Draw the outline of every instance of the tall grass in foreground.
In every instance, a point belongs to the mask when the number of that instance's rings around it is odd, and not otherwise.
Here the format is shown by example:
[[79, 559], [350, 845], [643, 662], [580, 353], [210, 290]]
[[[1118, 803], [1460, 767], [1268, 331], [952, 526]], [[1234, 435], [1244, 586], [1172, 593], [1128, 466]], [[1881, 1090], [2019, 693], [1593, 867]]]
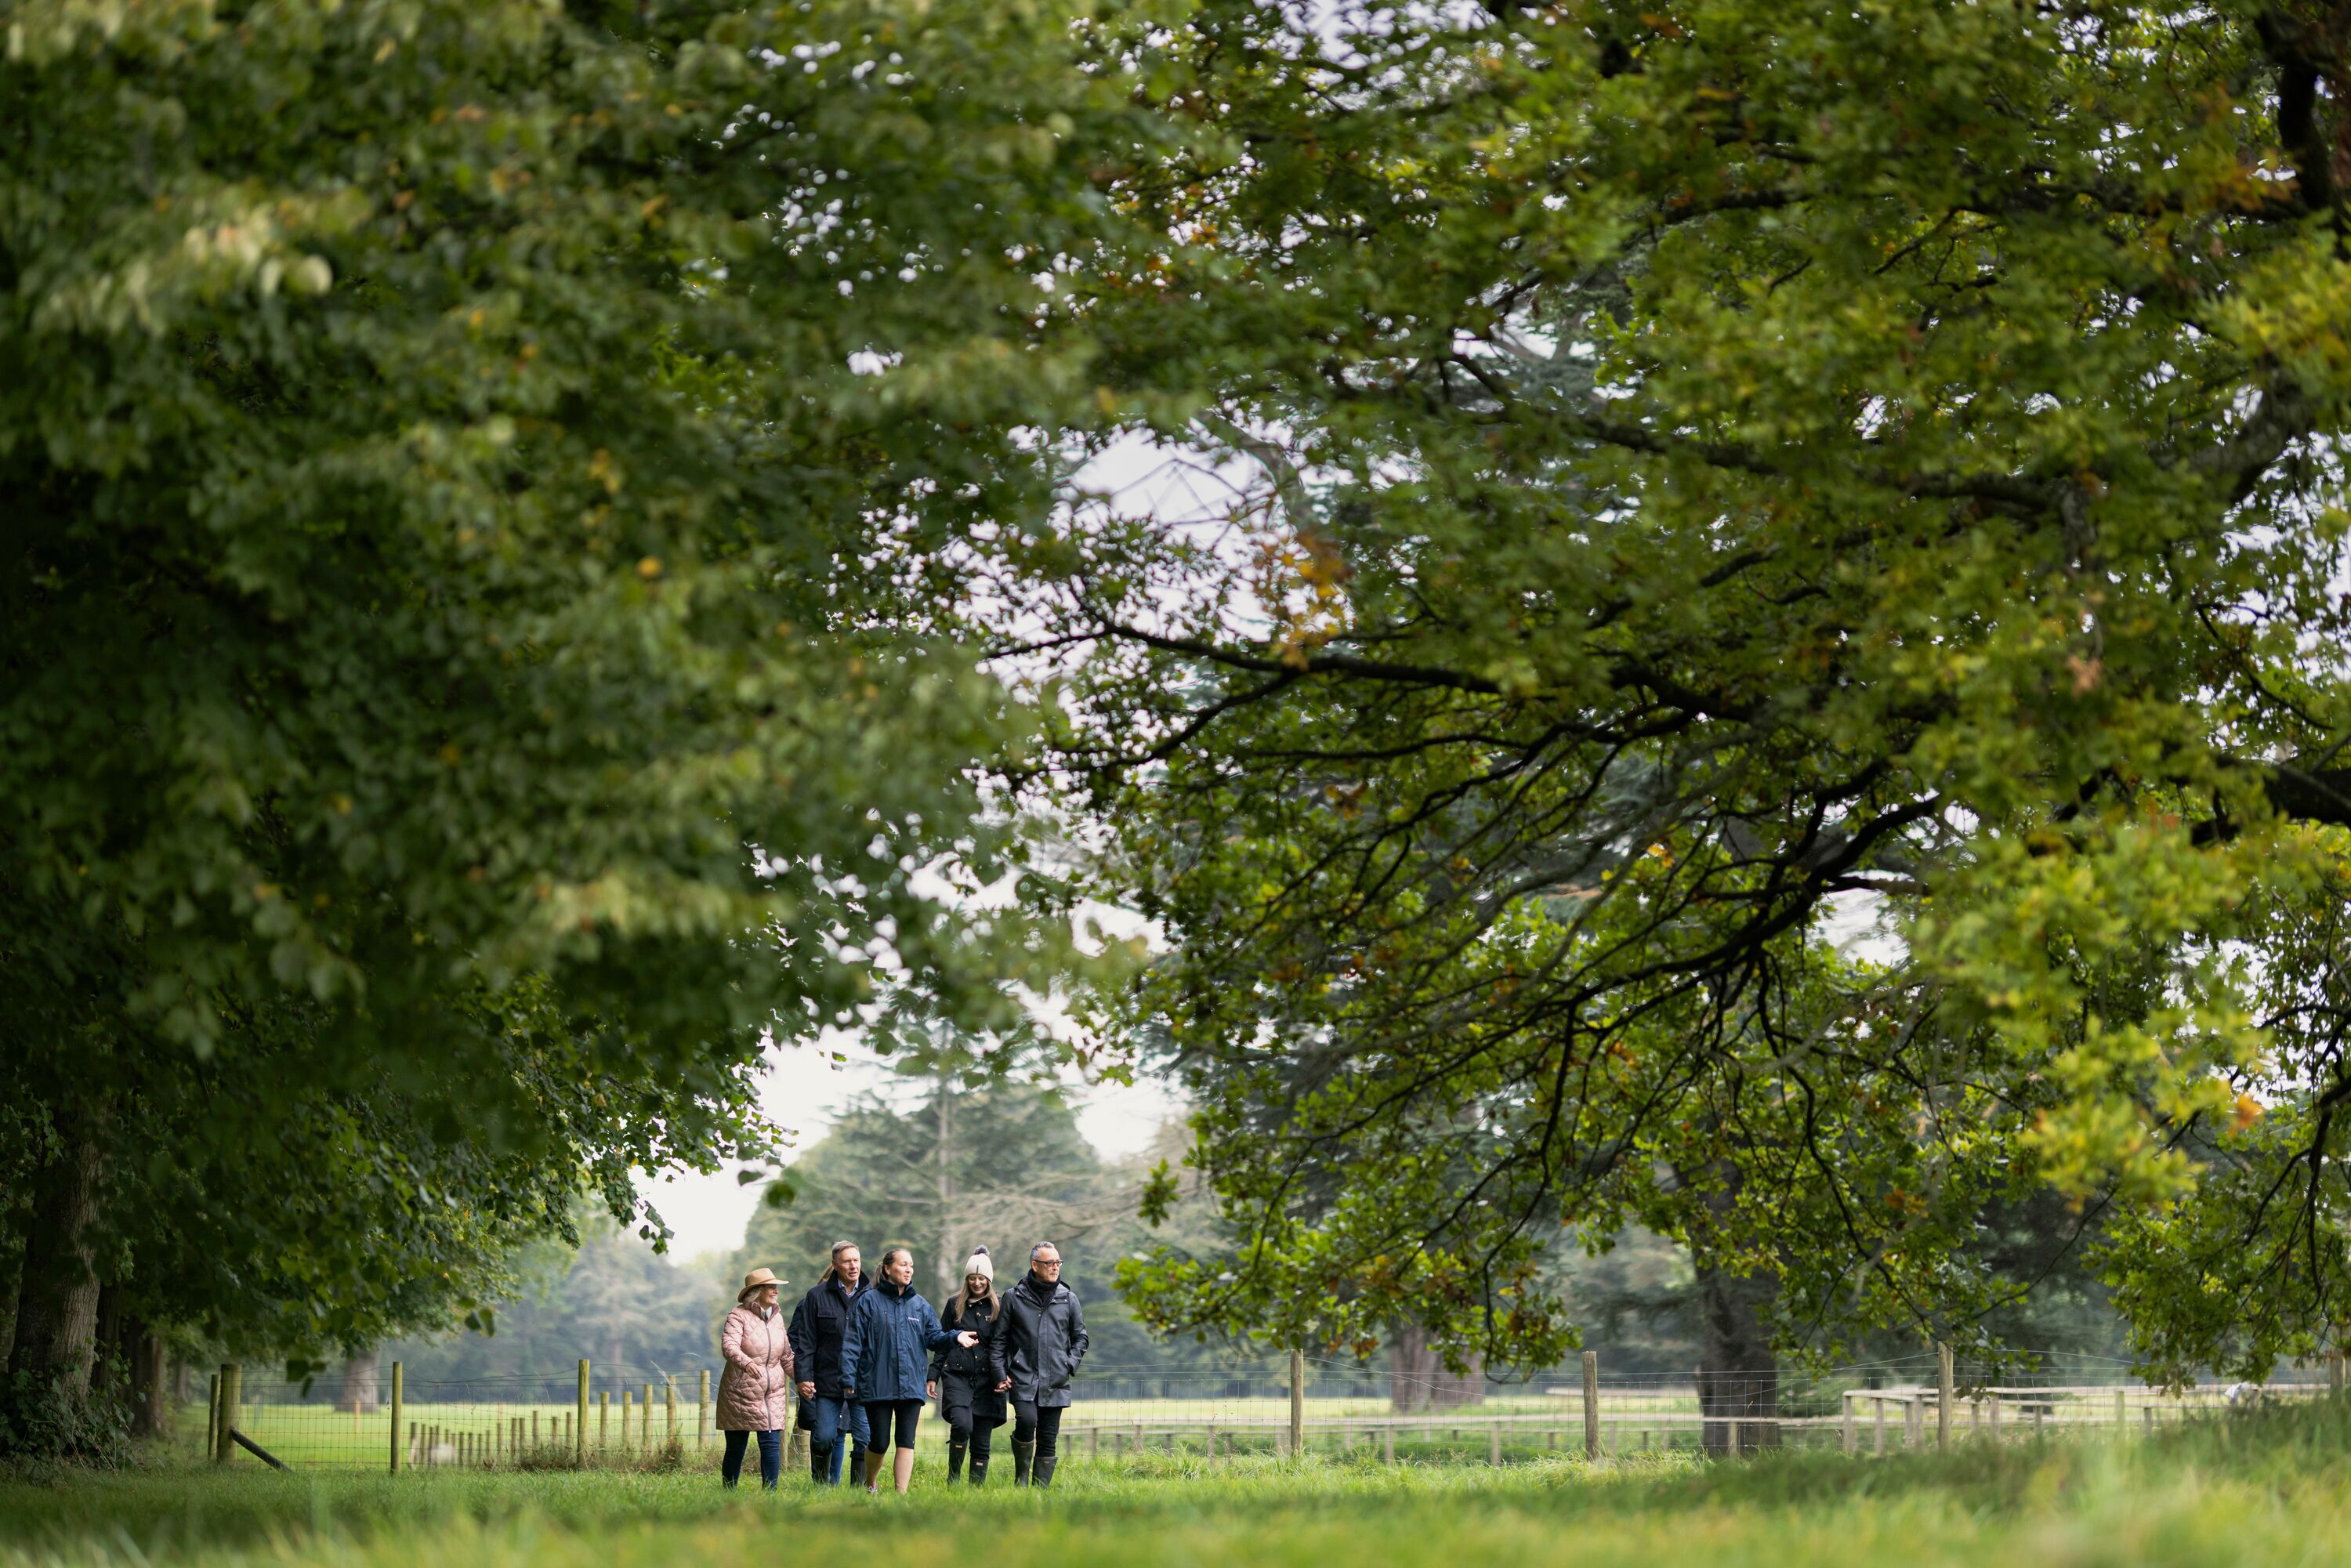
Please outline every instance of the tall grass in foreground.
[[1142, 1568], [1209, 1562], [1343, 1568], [1430, 1563], [1481, 1568], [1539, 1563], [1763, 1565], [2263, 1563], [2351, 1562], [2351, 1401], [2204, 1422], [2152, 1438], [1966, 1448], [1952, 1455], [1851, 1461], [1835, 1455], [1786, 1455], [1708, 1468], [1683, 1460], [1586, 1467], [1564, 1460], [1498, 1470], [1239, 1461], [1217, 1469], [1155, 1459], [1065, 1469], [1050, 1494], [950, 1489], [926, 1464], [911, 1500], [818, 1491], [793, 1477], [780, 1494], [721, 1493], [708, 1475], [513, 1474], [378, 1478], [282, 1476], [179, 1469], [0, 1484], [0, 1568], [57, 1564], [332, 1564], [341, 1568], [684, 1568], [809, 1553], [914, 1565], [1011, 1561]]

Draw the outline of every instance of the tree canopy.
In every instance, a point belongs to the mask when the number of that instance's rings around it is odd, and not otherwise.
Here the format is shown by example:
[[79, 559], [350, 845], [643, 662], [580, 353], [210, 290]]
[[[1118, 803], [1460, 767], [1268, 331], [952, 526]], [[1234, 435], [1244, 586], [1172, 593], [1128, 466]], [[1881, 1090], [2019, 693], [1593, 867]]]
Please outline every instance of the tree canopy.
[[[170, 1276], [150, 1327], [298, 1353], [354, 1348], [493, 1299], [515, 1246], [567, 1228], [580, 1187], [658, 1237], [630, 1171], [774, 1152], [751, 1092], [761, 1041], [931, 1011], [1018, 1055], [1032, 992], [1081, 967], [1062, 915], [1081, 893], [1134, 904], [1167, 943], [1108, 1014], [1112, 1069], [1168, 1071], [1195, 1095], [1194, 1163], [1223, 1213], [1123, 1275], [1154, 1328], [1364, 1345], [1395, 1322], [1496, 1365], [1552, 1360], [1578, 1338], [1552, 1253], [1642, 1228], [1688, 1248], [1722, 1358], [1902, 1330], [1987, 1343], [2034, 1273], [2092, 1250], [2157, 1375], [2308, 1352], [2344, 1318], [2346, 738], [2341, 466], [2351, 254], [2351, 13], [2309, 5], [1558, 5], [603, 4], [0, 0], [0, 544], [1, 1257], [17, 1260], [1, 1448], [41, 1391], [88, 1385], [99, 1291]], [[1078, 460], [1141, 433], [1245, 474], [1217, 534], [1176, 529], [1071, 486]], [[1061, 813], [1082, 869], [1032, 855], [1027, 805]], [[1186, 1188], [1165, 1172], [1143, 1207], [1165, 1220]]]
[[124, 8], [26, 0], [6, 5], [0, 76], [0, 478], [8, 570], [0, 591], [0, 1008], [12, 1231], [25, 1236], [15, 1371], [86, 1380], [98, 1286], [172, 1277], [147, 1311], [210, 1333], [289, 1349], [362, 1343], [469, 1298], [465, 1260], [563, 1223], [583, 1179], [621, 1215], [638, 1208], [627, 1172], [770, 1148], [748, 1087], [761, 1042], [862, 1017], [885, 974], [904, 997], [999, 1027], [1018, 1022], [1007, 988], [1053, 962], [1052, 930], [925, 894], [916, 873], [984, 883], [1004, 866], [1003, 821], [983, 816], [973, 766], [1026, 731], [956, 622], [955, 541], [1025, 527], [1050, 505], [1049, 476], [1019, 433], [1093, 405], [1083, 342], [1040, 333], [1037, 261], [1113, 221], [1082, 148], [1141, 138], [1118, 75], [1080, 70], [1070, 16], [1050, 7], [662, 5], [188, 3]]
[[1497, 1358], [1547, 1359], [1575, 1338], [1538, 1260], [1566, 1224], [1596, 1241], [1635, 1220], [1686, 1241], [1724, 1280], [1770, 1282], [1746, 1310], [1783, 1342], [1828, 1346], [1879, 1325], [1966, 1340], [2020, 1287], [1979, 1225], [1985, 1205], [2053, 1187], [2110, 1239], [2103, 1257], [2152, 1371], [2266, 1364], [2321, 1343], [2342, 1314], [2343, 981], [2335, 935], [2345, 887], [2342, 434], [2350, 218], [2340, 163], [2351, 26], [2326, 6], [1621, 5], [1283, 8], [1209, 2], [1189, 11], [1170, 48], [1190, 72], [1166, 101], [1198, 134], [1124, 187], [1165, 242], [1103, 258], [1085, 287], [1124, 387], [1201, 399], [1156, 428], [1227, 464], [1257, 465], [1214, 541], [1096, 509], [1071, 534], [1083, 563], [1029, 589], [1050, 647], [1087, 650], [1061, 753], [1074, 805], [1104, 821], [1100, 886], [1134, 892], [1169, 943], [1121, 1015], [1199, 1096], [1197, 1162], [1242, 1232], [1230, 1256], [1167, 1256], [1135, 1281], [1163, 1324], [1266, 1322], [1342, 1341], [1397, 1312]]

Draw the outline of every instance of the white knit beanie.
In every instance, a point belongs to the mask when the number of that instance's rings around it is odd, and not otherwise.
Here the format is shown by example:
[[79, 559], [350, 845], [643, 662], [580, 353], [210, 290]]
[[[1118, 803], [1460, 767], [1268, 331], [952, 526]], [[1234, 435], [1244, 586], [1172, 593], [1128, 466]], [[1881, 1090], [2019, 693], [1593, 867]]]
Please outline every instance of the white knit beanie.
[[993, 1281], [993, 1266], [987, 1249], [984, 1246], [978, 1246], [966, 1263], [964, 1273], [967, 1277], [977, 1274], [984, 1277]]

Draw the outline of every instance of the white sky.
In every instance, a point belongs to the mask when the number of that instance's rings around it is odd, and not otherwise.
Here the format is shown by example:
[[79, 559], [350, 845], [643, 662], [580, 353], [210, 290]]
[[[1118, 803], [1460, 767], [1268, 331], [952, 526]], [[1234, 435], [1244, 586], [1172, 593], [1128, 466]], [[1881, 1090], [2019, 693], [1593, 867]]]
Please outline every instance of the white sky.
[[[820, 1139], [841, 1111], [857, 1095], [885, 1084], [895, 1076], [885, 1064], [851, 1043], [837, 1046], [849, 1060], [838, 1064], [812, 1047], [774, 1047], [769, 1051], [770, 1070], [761, 1091], [762, 1106], [771, 1116], [798, 1134], [798, 1149], [804, 1151]], [[741, 1246], [762, 1187], [737, 1182], [737, 1166], [710, 1176], [688, 1175], [662, 1182], [639, 1181], [675, 1233], [670, 1256], [680, 1262], [710, 1251], [732, 1251]], [[1146, 1148], [1162, 1123], [1183, 1113], [1182, 1102], [1165, 1085], [1147, 1081], [1132, 1087], [1112, 1084], [1073, 1090], [1081, 1131], [1102, 1156], [1113, 1158]]]

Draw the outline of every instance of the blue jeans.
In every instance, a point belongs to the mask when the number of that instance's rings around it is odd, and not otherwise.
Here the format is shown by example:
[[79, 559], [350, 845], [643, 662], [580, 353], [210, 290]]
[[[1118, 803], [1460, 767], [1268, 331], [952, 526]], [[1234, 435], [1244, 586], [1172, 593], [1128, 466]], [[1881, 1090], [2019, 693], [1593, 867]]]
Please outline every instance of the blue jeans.
[[864, 1406], [853, 1400], [819, 1396], [809, 1401], [813, 1425], [810, 1443], [812, 1478], [820, 1484], [838, 1484], [841, 1479], [843, 1446], [840, 1439], [845, 1428], [853, 1440], [856, 1453], [862, 1454], [868, 1446], [869, 1438]]
[[[768, 1490], [777, 1490], [779, 1480], [782, 1447], [780, 1429], [758, 1431], [760, 1470], [763, 1486]], [[753, 1434], [743, 1429], [724, 1432], [725, 1448], [722, 1464], [722, 1481], [726, 1488], [733, 1488], [737, 1485], [744, 1462], [748, 1439]]]

